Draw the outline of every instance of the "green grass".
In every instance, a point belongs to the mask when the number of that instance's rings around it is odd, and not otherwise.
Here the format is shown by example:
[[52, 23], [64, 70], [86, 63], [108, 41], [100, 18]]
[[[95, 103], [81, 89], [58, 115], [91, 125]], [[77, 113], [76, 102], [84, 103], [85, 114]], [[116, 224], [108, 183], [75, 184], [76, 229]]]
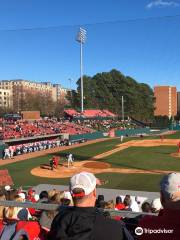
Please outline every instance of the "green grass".
[[[180, 159], [171, 157], [170, 153], [176, 151], [176, 147], [170, 146], [161, 146], [159, 147], [131, 147], [120, 152], [114, 154], [103, 159], [103, 161], [110, 163], [114, 167], [132, 168], [139, 169], [154, 169], [165, 170], [180, 171]], [[35, 158], [24, 161], [14, 163], [3, 166], [0, 169], [8, 169], [13, 179], [16, 186], [33, 186], [39, 184], [45, 183], [50, 184], [56, 184], [61, 185], [68, 184], [69, 178], [61, 179], [53, 179], [37, 177], [30, 174], [31, 169], [36, 167], [42, 164], [48, 163], [52, 155], [49, 155], [44, 156]], [[162, 175], [138, 174], [128, 174], [108, 173], [106, 174], [98, 174], [101, 178], [109, 180], [107, 184], [103, 187], [107, 188], [128, 189], [133, 190], [158, 191], [159, 187], [159, 182]], [[81, 146], [70, 150], [75, 156], [75, 159], [80, 161], [89, 159], [96, 155], [100, 154], [107, 151], [114, 149], [117, 144], [120, 144], [120, 139], [109, 139], [109, 140], [85, 146]], [[62, 159], [69, 151], [62, 151], [56, 154], [60, 155]], [[135, 139], [134, 137], [129, 139], [124, 139], [127, 141]], [[140, 138], [137, 139], [141, 140]]]
[[[31, 175], [30, 171], [41, 164], [45, 164], [49, 163], [49, 159], [53, 156], [50, 154], [45, 156], [34, 158], [27, 160], [19, 162], [9, 164], [5, 166], [1, 166], [0, 169], [4, 169], [4, 168], [8, 169], [10, 174], [12, 177], [15, 184], [15, 186], [33, 186], [41, 183], [54, 184], [67, 184], [69, 179], [54, 179], [44, 178], [38, 177]], [[78, 147], [70, 151], [74, 154], [76, 160], [83, 160], [88, 159], [96, 155], [112, 149], [114, 149], [117, 144], [121, 144], [119, 139], [110, 139], [104, 142], [95, 143], [90, 145]], [[62, 151], [56, 154], [61, 156], [61, 160], [69, 152], [66, 150], [67, 151]]]
[[108, 180], [108, 183], [103, 186], [104, 188], [108, 188], [126, 190], [134, 190], [143, 191], [158, 192], [159, 190], [159, 184], [162, 177], [162, 175], [158, 175], [142, 174], [128, 174], [110, 173], [104, 173], [95, 175], [101, 179]]
[[167, 135], [166, 136], [167, 139], [180, 139], [180, 131], [177, 131], [177, 132], [173, 134]]
[[172, 157], [169, 155], [177, 150], [177, 148], [173, 146], [160, 146], [156, 147], [131, 147], [122, 151], [113, 154], [102, 160], [109, 163], [114, 167], [119, 168], [119, 167], [124, 168], [130, 168], [146, 170], [152, 169], [153, 170], [157, 169], [160, 170], [180, 171], [180, 159], [178, 158]]
[[[73, 153], [75, 157], [75, 159], [80, 160], [78, 161], [83, 160], [91, 158], [96, 155], [103, 153], [103, 152], [111, 150], [115, 148], [115, 146], [121, 143], [120, 140], [121, 139], [111, 139], [109, 140], [92, 144], [85, 146], [78, 147], [71, 150], [71, 153]], [[66, 151], [62, 151], [58, 154], [63, 157], [67, 154], [67, 150]], [[130, 139], [126, 139], [127, 142]]]

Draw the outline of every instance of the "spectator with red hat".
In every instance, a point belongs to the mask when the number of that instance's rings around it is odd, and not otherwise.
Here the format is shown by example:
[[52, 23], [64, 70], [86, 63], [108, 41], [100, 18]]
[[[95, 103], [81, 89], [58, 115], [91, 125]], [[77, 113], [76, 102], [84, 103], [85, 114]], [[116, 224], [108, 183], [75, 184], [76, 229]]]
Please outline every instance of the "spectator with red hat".
[[[31, 187], [28, 191], [28, 195], [26, 200], [30, 202], [35, 203], [36, 202], [35, 197], [35, 189], [34, 191]], [[36, 210], [33, 208], [29, 208], [29, 211], [32, 216], [36, 214]]]

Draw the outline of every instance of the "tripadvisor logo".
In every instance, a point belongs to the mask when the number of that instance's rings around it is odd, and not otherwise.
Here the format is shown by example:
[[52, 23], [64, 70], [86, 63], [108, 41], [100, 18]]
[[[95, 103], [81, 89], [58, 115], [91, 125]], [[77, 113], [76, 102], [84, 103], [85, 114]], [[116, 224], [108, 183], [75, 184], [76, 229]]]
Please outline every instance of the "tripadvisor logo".
[[144, 228], [144, 229], [140, 227], [136, 227], [135, 232], [135, 234], [139, 236], [143, 234], [143, 233], [146, 234], [171, 234], [175, 231], [172, 229], [164, 229], [166, 228], [160, 229], [162, 228], [156, 229]]
[[135, 232], [136, 235], [142, 235], [143, 233], [143, 228], [139, 227], [136, 227]]

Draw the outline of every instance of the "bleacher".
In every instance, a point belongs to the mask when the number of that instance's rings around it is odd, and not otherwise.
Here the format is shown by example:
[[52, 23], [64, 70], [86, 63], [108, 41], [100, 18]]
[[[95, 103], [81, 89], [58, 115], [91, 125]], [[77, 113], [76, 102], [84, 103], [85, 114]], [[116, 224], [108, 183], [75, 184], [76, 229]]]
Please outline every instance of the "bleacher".
[[[17, 189], [17, 194], [21, 197], [27, 193], [26, 201], [2, 199], [3, 192], [11, 191], [15, 191], [13, 189], [5, 191], [1, 187], [0, 196], [0, 206], [8, 209], [9, 208], [13, 209], [14, 208], [21, 210], [22, 209], [33, 209], [33, 213], [31, 213], [31, 218], [23, 219], [19, 218], [11, 219], [6, 219], [0, 220], [0, 237], [1, 235], [1, 231], [5, 224], [9, 224], [13, 219], [13, 225], [15, 222], [17, 229], [22, 228], [26, 230], [30, 237], [26, 239], [34, 240], [35, 237], [40, 240], [46, 240], [49, 230], [42, 225], [41, 224], [41, 214], [43, 211], [52, 212], [56, 212], [60, 210], [61, 203], [52, 201], [53, 197], [53, 194], [61, 194], [61, 200], [66, 196], [61, 193], [67, 192], [68, 186], [61, 186], [44, 184], [40, 184], [40, 185], [31, 189], [27, 190]], [[135, 229], [138, 225], [139, 220], [146, 216], [157, 216], [157, 213], [152, 213], [142, 212], [140, 205], [139, 206], [139, 211], [134, 212], [131, 210], [126, 209], [122, 210], [113, 209], [105, 208], [97, 210], [102, 214], [113, 219], [117, 221], [121, 220], [134, 238], [135, 239], [137, 237], [134, 232]], [[97, 190], [100, 194], [105, 193], [104, 197], [107, 199], [106, 202], [119, 194], [124, 198], [126, 193], [139, 194], [141, 192], [136, 192], [121, 190], [110, 190], [101, 188], [97, 188]], [[47, 202], [39, 201], [36, 195], [40, 196], [42, 191], [44, 191], [47, 190], [49, 194], [49, 201]], [[147, 197], [157, 197], [157, 194], [153, 194], [142, 192], [142, 198], [141, 196], [137, 199], [141, 200], [141, 203], [148, 200]], [[34, 192], [33, 198], [37, 200], [32, 200], [32, 198], [28, 198], [29, 194], [31, 194]], [[34, 230], [32, 231], [30, 226], [33, 226]], [[134, 196], [131, 196], [134, 202]], [[6, 195], [10, 197], [10, 194]]]
[[94, 109], [85, 110], [82, 112], [77, 112], [76, 110], [72, 109], [68, 109], [63, 112], [68, 116], [72, 118], [86, 118], [84, 119], [89, 118], [113, 118], [117, 117], [117, 115], [113, 113], [108, 110], [104, 110]]

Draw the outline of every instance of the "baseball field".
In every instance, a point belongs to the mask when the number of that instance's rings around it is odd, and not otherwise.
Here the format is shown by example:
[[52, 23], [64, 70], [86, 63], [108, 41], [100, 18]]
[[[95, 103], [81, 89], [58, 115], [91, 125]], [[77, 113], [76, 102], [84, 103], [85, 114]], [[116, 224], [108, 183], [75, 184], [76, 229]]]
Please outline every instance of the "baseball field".
[[[77, 172], [85, 170], [93, 172], [100, 178], [106, 180], [106, 184], [102, 187], [106, 188], [123, 189], [146, 191], [159, 191], [159, 182], [163, 174], [175, 171], [180, 171], [180, 157], [177, 153], [177, 144], [180, 138], [180, 132], [168, 135], [162, 140], [158, 137], [131, 138], [127, 138], [121, 143], [120, 138], [106, 139], [90, 142], [80, 145], [74, 145], [70, 147], [62, 147], [48, 151], [44, 151], [41, 156], [40, 152], [32, 154], [28, 154], [17, 157], [13, 160], [0, 160], [0, 169], [8, 169], [11, 176], [16, 186], [26, 186], [24, 187], [34, 186], [42, 183], [64, 185], [68, 183], [70, 176]], [[49, 160], [54, 154], [60, 156], [60, 163], [57, 169], [51, 171], [48, 166]], [[74, 165], [68, 168], [65, 156], [69, 152], [73, 153], [75, 160]]]

